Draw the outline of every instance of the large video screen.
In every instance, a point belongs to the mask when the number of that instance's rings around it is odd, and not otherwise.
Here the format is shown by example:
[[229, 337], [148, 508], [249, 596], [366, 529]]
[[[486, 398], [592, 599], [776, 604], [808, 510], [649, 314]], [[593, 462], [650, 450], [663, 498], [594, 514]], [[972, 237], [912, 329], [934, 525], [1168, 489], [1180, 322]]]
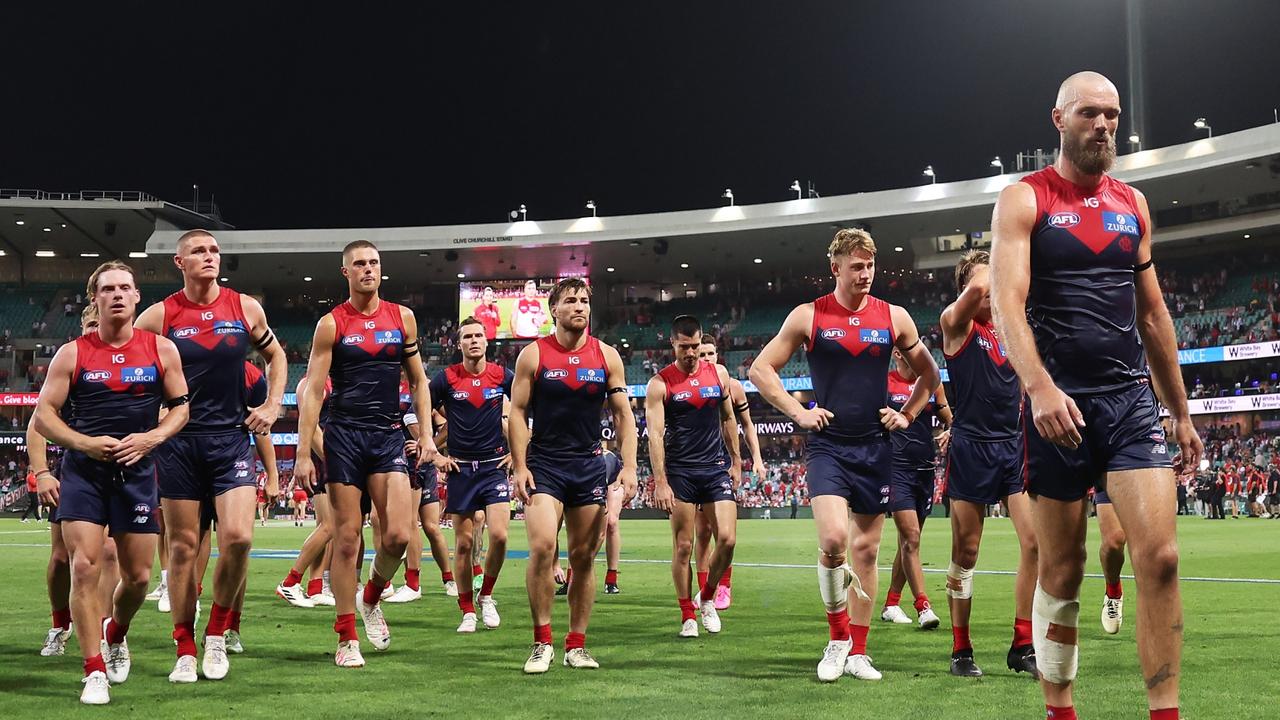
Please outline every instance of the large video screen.
[[480, 281], [459, 283], [459, 321], [473, 315], [485, 325], [487, 339], [532, 339], [549, 334], [553, 328], [547, 298], [558, 279], [544, 279]]

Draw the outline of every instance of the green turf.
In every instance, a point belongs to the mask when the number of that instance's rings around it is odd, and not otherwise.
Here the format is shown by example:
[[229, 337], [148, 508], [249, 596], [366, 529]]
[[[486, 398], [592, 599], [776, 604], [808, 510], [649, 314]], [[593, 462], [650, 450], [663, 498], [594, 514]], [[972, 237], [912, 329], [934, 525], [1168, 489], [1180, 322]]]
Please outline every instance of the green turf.
[[[286, 560], [254, 559], [243, 623], [246, 654], [233, 657], [228, 680], [173, 687], [166, 679], [173, 662], [170, 619], [146, 603], [129, 633], [134, 665], [128, 684], [113, 689], [113, 704], [102, 711], [78, 706], [80, 663], [73, 638], [66, 657], [42, 658], [37, 653], [49, 622], [44, 580], [46, 531], [5, 519], [0, 526], [0, 718], [83, 716], [90, 713], [166, 718], [474, 716], [478, 717], [662, 717], [1041, 718], [1044, 712], [1036, 684], [1003, 668], [1013, 612], [1012, 576], [978, 576], [972, 634], [986, 678], [968, 681], [947, 675], [950, 646], [942, 574], [925, 575], [944, 626], [931, 634], [873, 621], [869, 650], [885, 677], [879, 684], [845, 679], [828, 686], [816, 682], [814, 668], [827, 639], [813, 568], [815, 542], [812, 521], [747, 521], [740, 524], [733, 608], [723, 614], [723, 633], [682, 642], [667, 564], [637, 562], [664, 559], [671, 550], [666, 522], [625, 521], [621, 596], [599, 596], [587, 643], [604, 667], [596, 672], [570, 671], [558, 663], [542, 678], [520, 674], [532, 635], [522, 581], [525, 562], [510, 560], [496, 593], [504, 619], [500, 630], [459, 637], [457, 607], [441, 591], [429, 559], [423, 573], [425, 597], [417, 603], [386, 608], [394, 639], [390, 651], [377, 654], [364, 642], [367, 668], [343, 671], [333, 666], [332, 609], [291, 609], [271, 592], [288, 567]], [[1186, 644], [1182, 688], [1184, 717], [1245, 719], [1280, 717], [1279, 629], [1280, 584], [1184, 582]], [[1102, 582], [1095, 578], [1085, 580], [1077, 702], [1082, 718], [1147, 718], [1134, 641], [1135, 593], [1129, 580], [1126, 624], [1118, 636], [1104, 636], [1098, 626]], [[1280, 521], [1183, 519], [1179, 526], [1184, 576], [1280, 579]], [[1015, 567], [1016, 544], [1007, 520], [991, 520], [978, 569], [1009, 570]], [[929, 569], [945, 568], [949, 542], [944, 519], [926, 526], [922, 553]], [[259, 529], [255, 545], [263, 549], [296, 547], [307, 531], [287, 526]], [[559, 599], [553, 620], [559, 646], [567, 625], [565, 602]], [[523, 526], [512, 525], [513, 551], [525, 548]], [[1090, 572], [1097, 572], [1095, 531], [1090, 540]], [[750, 567], [751, 563], [796, 564], [804, 567]], [[882, 565], [894, 534], [888, 529]]]

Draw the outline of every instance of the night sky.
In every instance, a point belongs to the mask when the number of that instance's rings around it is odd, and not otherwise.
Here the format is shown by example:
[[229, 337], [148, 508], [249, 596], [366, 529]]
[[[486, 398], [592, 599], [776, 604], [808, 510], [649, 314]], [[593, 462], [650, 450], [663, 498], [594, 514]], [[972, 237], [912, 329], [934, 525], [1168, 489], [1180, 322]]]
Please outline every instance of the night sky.
[[[786, 200], [791, 180], [813, 181], [823, 196], [920, 184], [923, 166], [933, 164], [941, 182], [988, 174], [991, 157], [1058, 143], [1047, 116], [1059, 81], [1075, 70], [1094, 69], [1111, 76], [1127, 100], [1124, 3], [1120, 0], [973, 0], [962, 2], [789, 2], [613, 3], [412, 3], [283, 4], [185, 3], [100, 3], [91, 8], [4, 8], [4, 103], [0, 107], [0, 187], [143, 190], [175, 202], [190, 201], [194, 182], [206, 201], [213, 192], [226, 220], [241, 228], [423, 225], [504, 221], [507, 211], [525, 202], [531, 219], [580, 216], [588, 198], [607, 216], [717, 206], [724, 187], [732, 187], [740, 204]], [[1280, 1], [1143, 0], [1149, 148], [1197, 138], [1191, 122], [1203, 114], [1219, 134], [1271, 122], [1280, 92]]]

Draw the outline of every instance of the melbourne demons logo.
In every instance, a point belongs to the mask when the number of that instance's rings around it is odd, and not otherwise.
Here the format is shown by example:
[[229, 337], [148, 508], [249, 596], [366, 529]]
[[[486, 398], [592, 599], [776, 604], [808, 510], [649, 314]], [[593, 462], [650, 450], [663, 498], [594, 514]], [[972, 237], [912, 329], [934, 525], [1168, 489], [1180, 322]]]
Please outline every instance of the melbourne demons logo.
[[188, 326], [175, 329], [171, 332], [171, 337], [175, 339], [179, 339], [191, 337], [196, 335], [200, 332], [199, 328], [192, 326]]
[[543, 373], [543, 378], [548, 380], [563, 379], [568, 376], [567, 370], [561, 369], [549, 369]]
[[1079, 224], [1081, 219], [1077, 213], [1071, 212], [1059, 212], [1050, 216], [1048, 223], [1051, 227], [1060, 228], [1070, 228]]
[[842, 339], [846, 336], [846, 332], [842, 329], [838, 328], [825, 329], [821, 334], [822, 338], [830, 340], [837, 340]]
[[677, 393], [672, 396], [672, 400], [678, 402], [690, 399], [692, 396], [692, 392], [688, 391], [682, 391]]
[[342, 341], [343, 345], [357, 345], [362, 344], [365, 340], [365, 336], [358, 334], [352, 334], [344, 337]]
[[97, 370], [93, 371], [87, 371], [82, 374], [82, 380], [88, 382], [104, 382], [111, 379], [112, 375], [112, 372], [108, 370]]

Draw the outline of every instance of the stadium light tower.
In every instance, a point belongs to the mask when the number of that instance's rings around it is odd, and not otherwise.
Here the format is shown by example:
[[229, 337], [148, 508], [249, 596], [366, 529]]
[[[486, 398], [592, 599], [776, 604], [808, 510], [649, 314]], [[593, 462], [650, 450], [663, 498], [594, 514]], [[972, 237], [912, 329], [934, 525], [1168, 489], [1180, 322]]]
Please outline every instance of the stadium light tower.
[[518, 209], [510, 211], [509, 216], [512, 221], [516, 220], [517, 216], [519, 216], [521, 221], [527, 220], [527, 209], [525, 204], [521, 204]]
[[802, 195], [802, 189], [798, 180], [798, 179], [792, 182], [789, 189], [796, 193], [796, 200], [801, 199]]
[[1140, 135], [1136, 132], [1132, 132], [1128, 137], [1128, 141], [1131, 146], [1131, 152], [1136, 152], [1142, 150]]
[[585, 208], [591, 211], [593, 217], [597, 217], [597, 208], [594, 200], [588, 200], [585, 206]]
[[932, 184], [936, 184], [936, 174], [932, 166], [928, 164], [922, 173], [925, 176], [930, 178]]
[[722, 198], [729, 200], [729, 206], [734, 206], [734, 196], [733, 192], [731, 188], [726, 188], [722, 194]]
[[1000, 174], [1004, 174], [1004, 166], [1000, 156], [997, 155], [991, 160], [990, 165], [992, 167], [998, 169]]
[[1200, 117], [1195, 120], [1193, 124], [1196, 129], [1207, 131], [1210, 138], [1213, 136], [1213, 130], [1204, 117]]

